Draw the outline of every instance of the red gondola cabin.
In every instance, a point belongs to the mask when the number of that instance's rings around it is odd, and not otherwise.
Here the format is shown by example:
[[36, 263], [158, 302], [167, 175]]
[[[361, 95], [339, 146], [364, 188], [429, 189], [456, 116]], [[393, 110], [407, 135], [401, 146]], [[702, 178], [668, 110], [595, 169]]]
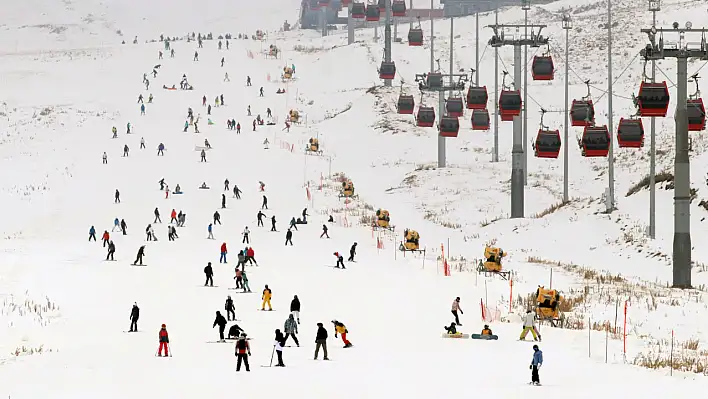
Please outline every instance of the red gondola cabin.
[[459, 118], [452, 116], [442, 116], [439, 125], [439, 135], [445, 137], [457, 137], [459, 130]]
[[644, 132], [642, 120], [640, 118], [634, 119], [629, 119], [621, 118], [618, 125], [617, 136], [618, 144], [620, 148], [641, 148], [644, 143]]
[[538, 132], [535, 142], [533, 143], [534, 155], [539, 158], [549, 158], [553, 159], [558, 158], [561, 147], [561, 140], [559, 130], [548, 130], [540, 129]]
[[607, 126], [585, 126], [582, 137], [579, 143], [584, 157], [607, 157], [611, 143], [611, 138]]
[[366, 17], [366, 7], [364, 3], [353, 3], [352, 6], [351, 14], [352, 18], [357, 19], [365, 19]]
[[519, 90], [511, 91], [507, 90], [505, 91], [503, 90], [500, 95], [499, 102], [499, 108], [501, 116], [501, 121], [512, 121], [514, 116], [519, 116], [521, 112], [522, 104], [522, 99]]
[[639, 109], [639, 115], [643, 117], [665, 117], [667, 113], [670, 97], [666, 82], [655, 83], [649, 82], [641, 82], [639, 93], [636, 97], [636, 102]]
[[537, 80], [548, 81], [554, 79], [554, 66], [552, 58], [549, 56], [534, 56], [531, 69], [533, 80]]
[[687, 101], [688, 129], [690, 131], [701, 131], [705, 129], [706, 123], [705, 112], [705, 108], [702, 99], [698, 98], [699, 99], [691, 99]]
[[594, 106], [592, 100], [573, 100], [572, 103], [571, 108], [569, 112], [572, 126], [578, 127], [582, 127], [592, 125], [594, 122]]
[[431, 127], [435, 124], [436, 115], [433, 107], [420, 106], [417, 113], [416, 118], [416, 125], [419, 127]]
[[465, 107], [463, 99], [460, 97], [451, 97], [445, 100], [445, 104], [446, 112], [449, 116], [457, 118], [463, 116]]
[[415, 106], [415, 101], [413, 95], [405, 95], [401, 94], [398, 99], [397, 106], [398, 114], [413, 114]]
[[489, 130], [490, 124], [490, 118], [487, 109], [473, 109], [471, 118], [472, 130]]
[[379, 69], [379, 75], [380, 79], [386, 80], [390, 80], [395, 78], [396, 71], [396, 67], [394, 62], [393, 61], [389, 62], [382, 61], [382, 62]]
[[380, 14], [381, 14], [380, 10], [377, 5], [373, 4], [371, 4], [366, 7], [366, 21], [369, 22], [376, 22], [380, 20]]
[[406, 15], [406, 2], [403, 0], [394, 0], [391, 5], [391, 9], [393, 17], [405, 17]]
[[478, 87], [470, 86], [467, 91], [466, 100], [467, 100], [466, 105], [467, 109], [487, 109], [488, 96], [486, 86]]
[[411, 46], [422, 46], [423, 44], [424, 37], [423, 32], [421, 28], [412, 28], [409, 30], [408, 37], [408, 45]]

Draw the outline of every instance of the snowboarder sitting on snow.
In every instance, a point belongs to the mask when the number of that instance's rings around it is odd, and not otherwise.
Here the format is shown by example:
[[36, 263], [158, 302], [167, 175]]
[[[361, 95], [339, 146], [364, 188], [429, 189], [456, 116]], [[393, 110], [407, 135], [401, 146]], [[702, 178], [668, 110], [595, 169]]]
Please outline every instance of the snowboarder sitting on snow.
[[203, 189], [209, 189], [209, 188], [204, 181], [201, 186], [198, 188]]
[[488, 335], [489, 336], [493, 335], [493, 333], [491, 329], [490, 329], [488, 325], [484, 325], [484, 327], [481, 333], [482, 336]]
[[448, 334], [452, 335], [457, 334], [456, 325], [455, 321], [454, 323], [453, 321], [450, 326], [445, 326], [444, 328], [447, 332]]
[[173, 193], [174, 194], [182, 194], [182, 192], [181, 188], [179, 184], [177, 184]]
[[346, 326], [342, 323], [336, 320], [332, 320], [333, 325], [334, 323], [335, 331], [335, 337], [336, 339], [338, 334], [342, 336], [342, 340], [345, 345], [344, 348], [348, 348], [352, 346], [351, 342], [347, 340], [346, 336], [348, 333]]
[[244, 333], [244, 330], [236, 324], [234, 324], [229, 328], [228, 335], [228, 339], [234, 339], [238, 338], [241, 333]]

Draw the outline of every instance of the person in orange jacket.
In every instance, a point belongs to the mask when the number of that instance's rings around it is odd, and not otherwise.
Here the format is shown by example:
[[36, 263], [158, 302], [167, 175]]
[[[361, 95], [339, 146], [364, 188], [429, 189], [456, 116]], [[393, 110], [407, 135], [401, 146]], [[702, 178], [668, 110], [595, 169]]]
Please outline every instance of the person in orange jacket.
[[104, 247], [107, 245], [110, 240], [110, 235], [108, 231], [106, 230], [104, 230], [104, 232], [102, 236], [103, 246]]
[[164, 357], [170, 356], [169, 355], [169, 338], [168, 333], [166, 329], [166, 325], [162, 323], [161, 329], [159, 333], [159, 345], [158, 356], [163, 356], [162, 353], [163, 347], [165, 352]]
[[263, 291], [262, 300], [263, 298], [262, 309], [260, 310], [265, 310], [265, 307], [267, 303], [270, 312], [273, 310], [271, 304], [272, 292], [268, 285], [265, 285], [265, 289]]
[[177, 214], [175, 209], [172, 209], [171, 214], [171, 218], [170, 223], [171, 223], [175, 222], [176, 224], [178, 222], [177, 218]]
[[351, 342], [347, 339], [347, 335], [348, 331], [345, 325], [342, 323], [336, 320], [332, 320], [333, 325], [334, 323], [335, 331], [335, 339], [339, 333], [339, 335], [341, 335], [343, 343], [345, 344], [344, 348], [348, 348], [353, 346]]

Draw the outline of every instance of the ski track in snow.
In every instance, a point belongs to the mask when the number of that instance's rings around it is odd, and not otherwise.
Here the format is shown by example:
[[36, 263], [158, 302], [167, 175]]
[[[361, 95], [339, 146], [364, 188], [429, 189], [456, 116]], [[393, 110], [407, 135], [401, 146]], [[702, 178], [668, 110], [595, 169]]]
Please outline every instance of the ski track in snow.
[[[570, 204], [542, 218], [530, 217], [561, 201], [564, 159], [542, 160], [530, 156], [525, 219], [508, 220], [512, 124], [499, 125], [500, 163], [491, 163], [493, 132], [472, 132], [467, 110], [458, 139], [447, 139], [448, 168], [436, 169], [436, 129], [414, 127], [413, 116], [394, 113], [400, 84], [420, 102], [412, 77], [429, 69], [429, 41], [421, 48], [406, 46], [407, 24], [398, 26], [403, 42], [392, 46], [399, 73], [392, 89], [382, 88], [376, 72], [383, 43], [372, 41], [373, 29], [357, 30], [355, 44], [347, 47], [345, 30], [323, 38], [313, 31], [276, 32], [285, 18], [293, 22], [300, 6], [296, 0], [254, 3], [202, 1], [203, 16], [182, 3], [169, 8], [143, 3], [33, 0], [9, 6], [0, 29], [0, 76], [0, 200], [0, 397], [25, 398], [127, 397], [225, 397], [236, 388], [241, 395], [297, 393], [301, 397], [432, 397], [474, 394], [503, 399], [538, 394], [528, 385], [532, 343], [516, 341], [524, 308], [518, 300], [549, 282], [551, 266], [528, 262], [530, 257], [551, 261], [554, 287], [571, 297], [586, 289], [591, 295], [566, 316], [578, 322], [614, 323], [616, 304], [628, 299], [626, 363], [658, 349], [655, 341], [676, 338], [678, 355], [688, 353], [681, 343], [695, 338], [701, 351], [708, 338], [700, 325], [707, 309], [703, 290], [673, 291], [662, 288], [671, 278], [672, 192], [657, 184], [657, 240], [647, 240], [642, 234], [648, 219], [648, 190], [626, 197], [625, 193], [648, 173], [648, 148], [615, 151], [617, 212], [605, 216], [601, 198], [607, 185], [607, 160], [582, 158], [570, 131]], [[622, 339], [609, 339], [605, 364], [605, 332], [543, 327], [542, 393], [548, 397], [595, 398], [598, 389], [586, 389], [588, 377], [602, 383], [602, 391], [638, 397], [667, 397], [704, 391], [707, 381], [699, 374], [646, 369], [624, 363]], [[564, 0], [532, 8], [529, 20], [546, 22], [557, 72], [553, 82], [529, 82], [529, 143], [533, 140], [540, 108], [548, 109], [544, 124], [562, 130], [563, 47], [562, 11], [572, 7], [570, 98], [585, 95], [584, 79], [591, 79], [598, 123], [606, 122], [604, 4]], [[615, 123], [632, 112], [630, 95], [639, 85], [643, 65], [634, 56], [647, 42], [637, 29], [648, 26], [652, 15], [634, 1], [620, 0], [614, 5]], [[228, 294], [233, 297], [240, 324], [252, 340], [251, 373], [236, 374], [232, 345], [208, 345], [219, 333], [209, 327]], [[216, 41], [206, 41], [197, 62], [191, 61], [197, 43], [173, 42], [177, 57], [156, 60], [161, 43], [144, 43], [163, 34], [180, 37], [188, 32], [251, 33], [260, 28], [268, 31], [268, 41], [232, 40], [230, 50], [217, 51]], [[233, 272], [244, 226], [250, 226], [259, 267], [247, 267], [250, 287], [257, 295], [266, 283], [273, 291], [274, 312], [259, 312], [261, 299], [232, 290]], [[480, 300], [486, 300], [499, 341], [438, 339], [451, 317], [448, 309], [454, 296], [462, 297], [464, 333], [481, 330]], [[285, 369], [268, 369], [274, 328], [282, 329], [293, 294], [301, 299], [300, 348], [284, 348]], [[703, 242], [705, 210], [697, 205], [705, 194], [706, 139], [694, 134], [692, 187], [698, 190], [692, 209], [693, 243]], [[485, 244], [494, 241], [508, 253], [504, 267], [514, 271], [513, 306], [509, 313], [509, 283], [473, 272]], [[455, 67], [467, 69], [474, 64], [474, 17], [455, 21]], [[167, 241], [165, 223], [153, 225], [160, 241], [145, 243], [144, 230], [158, 206], [165, 222], [173, 208], [188, 213], [176, 243]], [[673, 118], [657, 119], [657, 171], [673, 169]], [[92, 224], [100, 237], [116, 217], [126, 219], [129, 234], [111, 233], [117, 247], [116, 262], [105, 262], [102, 243], [85, 242]], [[658, 24], [690, 20], [701, 6], [699, 2], [675, 1], [665, 3]], [[494, 102], [493, 50], [485, 45], [492, 31], [482, 28], [480, 79]], [[396, 249], [405, 227], [418, 230], [427, 256], [404, 254]], [[361, 222], [378, 208], [389, 209], [395, 233], [374, 233]], [[317, 321], [329, 328], [329, 362], [312, 361]], [[436, 22], [436, 56], [446, 70], [449, 56], [449, 24]], [[705, 287], [708, 248], [694, 243], [694, 286]], [[359, 198], [347, 204], [337, 197], [339, 182], [327, 176], [342, 172], [353, 180]], [[293, 233], [294, 246], [283, 249], [285, 226], [307, 206], [311, 221]], [[158, 326], [167, 323], [174, 358], [156, 358]], [[263, 193], [269, 197], [267, 217], [276, 215], [279, 231], [255, 227]], [[330, 326], [332, 318], [345, 322], [355, 347], [345, 351]], [[278, 123], [252, 131], [247, 105], [256, 116], [270, 107]], [[335, 271], [333, 252], [346, 253], [358, 241], [357, 262]], [[240, 201], [227, 194], [227, 209], [219, 209], [224, 178], [244, 190]], [[200, 116], [200, 134], [181, 132], [189, 106]], [[125, 334], [133, 301], [140, 305], [139, 334]], [[305, 122], [283, 132], [283, 119], [290, 108], [300, 110]], [[585, 270], [622, 277], [635, 286], [605, 284]], [[498, 14], [501, 23], [523, 22], [523, 11], [511, 7]], [[306, 156], [303, 150], [310, 137], [319, 137], [324, 156]], [[165, 198], [157, 183], [163, 176], [171, 188], [179, 183], [185, 193]], [[215, 288], [202, 290], [204, 264], [213, 262]], [[296, 79], [287, 84], [278, 81], [283, 66], [296, 64]], [[195, 91], [166, 91], [161, 87], [176, 85], [185, 73]], [[135, 101], [140, 93], [156, 97], [143, 117]], [[442, 243], [450, 260], [453, 276], [445, 278], [439, 258]], [[217, 209], [224, 224], [214, 226], [215, 240], [208, 240], [206, 227]], [[147, 91], [139, 81], [156, 63], [162, 65]], [[145, 267], [130, 267], [139, 246], [146, 244]], [[284, 50], [280, 60], [267, 59], [262, 53], [272, 43]], [[501, 48], [500, 71], [512, 68], [513, 52]], [[662, 60], [659, 74], [675, 81], [675, 64]], [[317, 238], [330, 213], [335, 219], [328, 239]], [[228, 264], [217, 263], [222, 241], [229, 245]], [[198, 161], [205, 137], [212, 143], [205, 164]], [[227, 117], [242, 125], [241, 136], [225, 128]], [[211, 117], [200, 103], [204, 94], [212, 105]], [[480, 24], [493, 24], [494, 14], [482, 14]], [[113, 204], [113, 190], [120, 189], [122, 203]], [[689, 75], [702, 67], [703, 62], [689, 63]], [[166, 146], [164, 158], [155, 156], [160, 142]], [[111, 139], [111, 126], [117, 126], [119, 139]], [[258, 181], [266, 182], [266, 193], [258, 192]], [[574, 263], [574, 271], [552, 262]], [[253, 87], [244, 87], [247, 74], [253, 78]], [[223, 93], [226, 105], [212, 106]], [[102, 152], [108, 153], [108, 165], [101, 165]], [[544, 50], [529, 49], [529, 58]], [[129, 121], [134, 134], [124, 134]], [[121, 157], [127, 143], [131, 155]], [[148, 148], [139, 150], [141, 136]], [[256, 97], [261, 85], [266, 97]], [[197, 189], [205, 181], [211, 190]]]

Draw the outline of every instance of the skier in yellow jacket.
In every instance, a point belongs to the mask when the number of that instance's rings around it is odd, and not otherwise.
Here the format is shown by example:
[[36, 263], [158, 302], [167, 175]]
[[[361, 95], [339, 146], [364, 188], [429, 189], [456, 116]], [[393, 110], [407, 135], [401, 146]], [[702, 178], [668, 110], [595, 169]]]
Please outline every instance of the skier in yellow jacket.
[[339, 335], [341, 335], [343, 343], [345, 344], [344, 348], [348, 348], [353, 346], [351, 342], [347, 339], [348, 330], [344, 324], [336, 320], [332, 320], [333, 325], [334, 323], [335, 331], [335, 339], [339, 333]]
[[265, 285], [265, 289], [263, 290], [262, 301], [263, 299], [262, 305], [262, 309], [260, 310], [265, 310], [265, 307], [267, 303], [269, 309], [267, 310], [271, 311], [273, 310], [271, 304], [272, 292], [268, 286], [269, 285]]

